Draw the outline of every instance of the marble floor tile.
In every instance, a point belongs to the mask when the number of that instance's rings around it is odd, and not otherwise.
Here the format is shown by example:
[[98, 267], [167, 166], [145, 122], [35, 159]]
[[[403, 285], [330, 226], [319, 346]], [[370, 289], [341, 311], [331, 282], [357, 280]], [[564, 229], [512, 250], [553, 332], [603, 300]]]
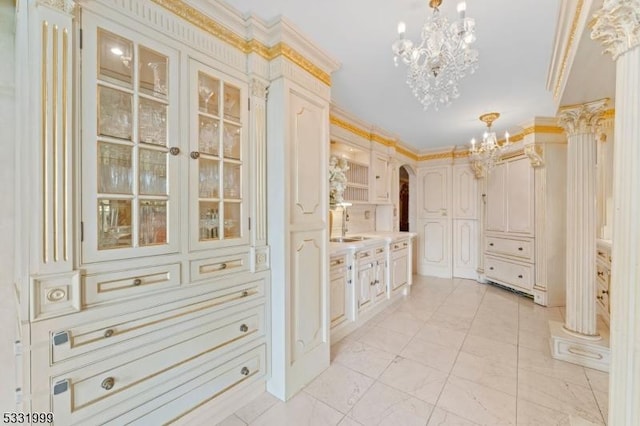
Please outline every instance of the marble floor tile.
[[449, 311], [440, 307], [427, 321], [427, 323], [438, 327], [449, 329], [456, 331], [467, 332], [471, 326], [473, 320], [473, 316], [468, 316], [463, 313], [462, 315], [457, 312]]
[[412, 301], [403, 302], [398, 308], [397, 312], [406, 312], [419, 319], [425, 321], [429, 320], [438, 308], [439, 304], [435, 306], [422, 306], [421, 302], [414, 300], [410, 300]]
[[518, 352], [517, 346], [510, 344], [501, 342], [487, 338], [478, 336], [468, 335], [464, 342], [461, 350], [469, 354], [492, 359], [499, 363], [511, 366], [517, 366]]
[[428, 423], [427, 426], [474, 426], [478, 424], [466, 419], [465, 419], [438, 407], [436, 407], [433, 411]]
[[463, 352], [460, 352], [452, 371], [451, 374], [511, 395], [516, 396], [517, 390], [517, 367], [498, 362], [489, 357], [481, 357]]
[[265, 392], [236, 412], [235, 415], [246, 423], [250, 423], [273, 406], [279, 402], [281, 402], [279, 399], [267, 392]]
[[403, 348], [408, 344], [412, 337], [413, 336], [399, 332], [390, 330], [377, 326], [373, 326], [365, 334], [359, 337], [359, 341], [368, 345], [396, 355], [400, 353]]
[[235, 414], [228, 417], [224, 420], [221, 422], [216, 425], [218, 426], [245, 426], [248, 424], [239, 418], [235, 415]]
[[374, 382], [372, 378], [347, 368], [339, 364], [334, 363], [311, 383], [304, 389], [307, 393], [334, 408], [345, 414], [352, 408]]
[[543, 352], [546, 350], [549, 350], [550, 344], [550, 334], [539, 334], [524, 330], [520, 329], [518, 336], [518, 346]]
[[402, 357], [410, 359], [432, 368], [448, 373], [453, 366], [457, 355], [457, 350], [442, 346], [436, 343], [426, 341], [415, 338], [399, 353]]
[[465, 338], [466, 333], [438, 327], [428, 323], [423, 325], [414, 337], [415, 338], [426, 341], [435, 343], [452, 349], [459, 350]]
[[598, 391], [608, 393], [609, 387], [609, 374], [601, 371], [588, 368], [584, 368], [585, 372], [591, 387], [594, 391]]
[[509, 323], [500, 323], [492, 321], [474, 321], [473, 324], [469, 330], [469, 335], [483, 337], [514, 345], [517, 345], [518, 339], [518, 333], [517, 324]]
[[377, 378], [389, 365], [394, 360], [395, 355], [367, 345], [359, 341], [348, 341], [341, 345], [339, 350], [336, 353], [333, 361], [343, 365], [372, 378]]
[[517, 403], [518, 408], [517, 415], [517, 426], [584, 426], [599, 425], [602, 423], [594, 423], [580, 417], [548, 408], [520, 398]]
[[602, 423], [603, 419], [592, 391], [589, 387], [585, 387], [563, 380], [551, 377], [524, 369], [519, 369], [518, 376], [518, 397], [560, 412], [582, 418], [595, 423]]
[[461, 378], [450, 376], [437, 404], [438, 407], [471, 421], [487, 426], [510, 425], [516, 425], [516, 398], [513, 396]]
[[433, 407], [432, 405], [381, 383], [377, 383], [372, 386], [358, 403], [354, 407], [349, 415], [364, 425], [413, 426], [425, 426]]
[[365, 426], [348, 416], [345, 416], [340, 422], [338, 425], [339, 426]]
[[250, 424], [252, 426], [301, 426], [305, 425], [312, 426], [335, 426], [340, 422], [344, 415], [333, 408], [313, 397], [305, 392], [300, 392], [287, 402], [280, 402], [272, 407]]
[[387, 385], [416, 397], [428, 403], [435, 404], [446, 382], [448, 374], [433, 368], [424, 365], [412, 360], [401, 357], [397, 357], [382, 374], [378, 380]]
[[378, 326], [392, 331], [396, 331], [401, 333], [414, 335], [423, 325], [425, 321], [406, 312], [394, 312], [378, 323]]
[[594, 390], [594, 395], [602, 416], [606, 425], [608, 421], [608, 413], [609, 397], [608, 392], [603, 392]]
[[554, 359], [550, 356], [550, 349], [546, 348], [544, 351], [540, 351], [523, 347], [520, 346], [518, 356], [518, 368], [525, 369], [540, 374], [572, 383], [588, 388], [590, 387], [585, 371], [584, 367], [574, 364]]

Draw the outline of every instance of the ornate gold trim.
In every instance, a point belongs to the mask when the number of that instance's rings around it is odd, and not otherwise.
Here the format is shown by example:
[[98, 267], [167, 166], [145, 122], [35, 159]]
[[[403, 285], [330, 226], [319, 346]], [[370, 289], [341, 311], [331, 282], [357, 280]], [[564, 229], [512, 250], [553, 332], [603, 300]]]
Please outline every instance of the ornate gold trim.
[[419, 157], [418, 161], [425, 161], [443, 159], [453, 159], [454, 155], [453, 151], [449, 151], [451, 152], [444, 152], [440, 153], [428, 154], [420, 156]]
[[371, 135], [371, 141], [378, 142], [386, 146], [392, 147], [396, 147], [397, 142], [393, 140], [385, 138], [377, 134], [373, 133]]
[[415, 161], [419, 159], [418, 155], [402, 147], [396, 145], [395, 149], [397, 153], [398, 153], [407, 157]]
[[240, 50], [246, 54], [255, 53], [267, 60], [273, 60], [279, 56], [283, 56], [328, 86], [331, 86], [331, 76], [294, 49], [285, 43], [281, 42], [271, 47], [267, 46], [255, 39], [247, 40], [206, 15], [197, 9], [181, 0], [151, 0], [151, 1], [202, 30], [219, 39]]
[[560, 87], [562, 83], [566, 70], [569, 53], [574, 42], [576, 34], [578, 22], [583, 6], [584, 0], [578, 0], [578, 1], [570, 30], [569, 38], [566, 46], [565, 47], [559, 76], [554, 89], [554, 98], [557, 99], [559, 95]]
[[330, 115], [330, 124], [333, 124], [350, 132], [356, 135], [364, 138], [371, 141], [371, 133], [366, 131], [363, 129], [345, 121], [335, 116]]
[[602, 119], [614, 119], [615, 117], [615, 109], [612, 108], [612, 109], [605, 110], [602, 114]]

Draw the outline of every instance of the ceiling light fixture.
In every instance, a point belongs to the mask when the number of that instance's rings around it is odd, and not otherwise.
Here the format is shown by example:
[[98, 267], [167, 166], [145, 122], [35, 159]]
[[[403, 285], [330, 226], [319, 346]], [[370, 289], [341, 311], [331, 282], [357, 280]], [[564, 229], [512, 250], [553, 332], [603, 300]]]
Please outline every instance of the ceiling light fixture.
[[464, 1], [458, 4], [458, 20], [450, 24], [447, 18], [440, 16], [439, 10], [442, 0], [429, 0], [429, 6], [434, 9], [432, 16], [427, 19], [422, 29], [420, 44], [416, 46], [409, 40], [405, 38], [406, 26], [403, 21], [398, 24], [399, 39], [392, 44], [395, 65], [398, 66], [399, 59], [409, 67], [408, 71], [407, 82], [425, 110], [431, 105], [437, 111], [439, 107], [449, 105], [453, 99], [459, 98], [458, 81], [468, 73], [474, 73], [477, 67], [478, 52], [469, 46], [475, 41], [475, 19], [465, 17], [466, 5]]
[[496, 133], [491, 130], [492, 123], [500, 117], [500, 113], [495, 112], [480, 115], [479, 119], [487, 125], [487, 130], [485, 131], [481, 142], [477, 145], [475, 138], [471, 138], [471, 146], [469, 150], [472, 161], [480, 163], [487, 173], [493, 168], [503, 152], [509, 144], [509, 133], [505, 132], [505, 140], [501, 145], [497, 139]]

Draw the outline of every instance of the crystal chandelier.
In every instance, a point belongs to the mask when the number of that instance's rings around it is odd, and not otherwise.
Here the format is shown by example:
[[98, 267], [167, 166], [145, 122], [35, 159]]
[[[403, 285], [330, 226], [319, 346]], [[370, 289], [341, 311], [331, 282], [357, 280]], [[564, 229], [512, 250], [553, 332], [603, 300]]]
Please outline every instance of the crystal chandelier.
[[493, 122], [499, 118], [500, 114], [495, 112], [480, 115], [479, 119], [487, 125], [487, 130], [485, 131], [481, 142], [477, 145], [475, 138], [471, 138], [471, 146], [469, 150], [471, 160], [480, 163], [484, 169], [488, 172], [493, 168], [503, 152], [509, 144], [509, 133], [505, 131], [505, 141], [501, 144], [497, 141], [496, 133], [492, 131], [491, 127]]
[[413, 42], [405, 38], [406, 25], [403, 21], [398, 24], [399, 39], [395, 41], [392, 47], [395, 65], [398, 66], [399, 59], [408, 66], [407, 82], [412, 89], [413, 93], [423, 105], [425, 111], [431, 104], [436, 111], [442, 106], [446, 106], [459, 96], [458, 85], [459, 80], [465, 76], [466, 72], [473, 73], [477, 69], [478, 52], [469, 46], [475, 41], [475, 19], [465, 17], [466, 5], [464, 1], [458, 4], [458, 20], [450, 24], [447, 18], [440, 16], [439, 10], [442, 0], [429, 0], [429, 6], [434, 9], [432, 16], [428, 18], [422, 29], [420, 45], [414, 46]]

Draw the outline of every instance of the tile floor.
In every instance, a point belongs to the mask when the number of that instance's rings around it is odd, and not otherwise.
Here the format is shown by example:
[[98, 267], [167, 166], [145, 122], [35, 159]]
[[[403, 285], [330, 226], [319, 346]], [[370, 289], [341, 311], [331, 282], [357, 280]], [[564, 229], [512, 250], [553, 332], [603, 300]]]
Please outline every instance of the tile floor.
[[429, 425], [534, 425], [538, 426], [569, 425], [604, 425], [607, 417], [608, 374], [552, 359], [549, 353], [547, 320], [563, 320], [563, 308], [545, 308], [536, 305], [529, 299], [495, 287], [460, 279], [443, 279], [415, 276], [411, 295], [391, 306], [332, 347], [332, 360], [330, 368], [285, 404], [266, 392], [220, 424], [224, 426], [249, 425], [338, 425], [342, 426], [365, 425]]

